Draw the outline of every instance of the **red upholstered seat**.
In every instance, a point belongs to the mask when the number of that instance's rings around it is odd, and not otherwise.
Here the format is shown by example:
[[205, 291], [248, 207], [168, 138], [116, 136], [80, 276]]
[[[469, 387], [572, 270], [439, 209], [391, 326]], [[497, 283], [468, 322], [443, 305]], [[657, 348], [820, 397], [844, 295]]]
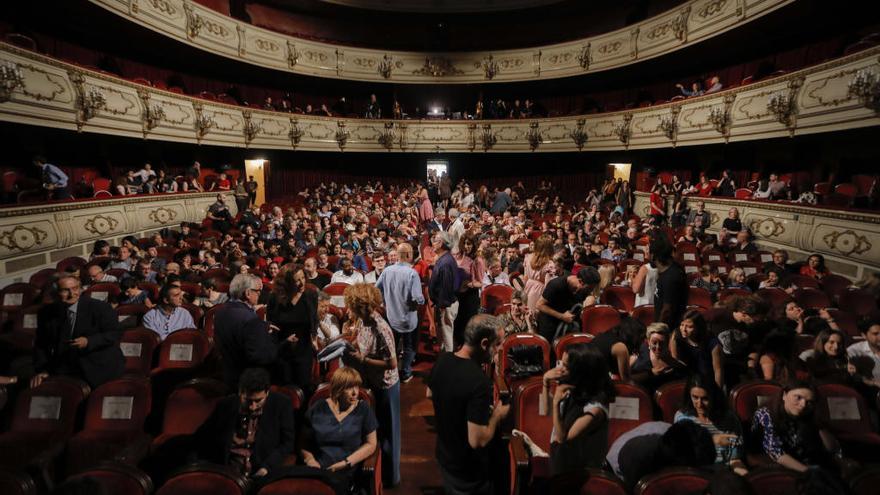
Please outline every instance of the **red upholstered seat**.
[[159, 302], [159, 295], [160, 287], [158, 284], [144, 281], [140, 281], [142, 282], [138, 282], [137, 286], [139, 289], [147, 291], [149, 295], [148, 296], [151, 300], [157, 303]]
[[782, 306], [793, 300], [793, 297], [782, 289], [778, 288], [766, 288], [757, 290], [756, 295], [765, 301], [769, 306], [774, 307]]
[[201, 308], [189, 303], [185, 303], [181, 306], [190, 313], [196, 326], [201, 328], [203, 324], [204, 312]]
[[223, 268], [215, 268], [217, 269], [206, 270], [202, 275], [202, 279], [205, 280], [213, 278], [217, 282], [223, 282], [228, 283], [231, 281], [232, 277], [230, 273], [227, 269]]
[[[224, 304], [220, 304], [209, 309], [204, 315], [203, 329], [207, 337], [213, 342], [214, 337], [215, 315], [220, 309], [224, 307]], [[197, 321], [194, 317], [194, 321]]]
[[248, 479], [240, 475], [230, 468], [211, 464], [196, 464], [179, 471], [169, 479], [157, 490], [155, 495], [245, 495], [249, 487]]
[[771, 401], [775, 400], [781, 393], [782, 389], [780, 385], [774, 382], [764, 381], [750, 381], [741, 383], [734, 388], [730, 394], [730, 401], [735, 413], [743, 423], [750, 422], [755, 410]]
[[154, 332], [141, 327], [128, 330], [124, 332], [120, 341], [120, 347], [126, 360], [125, 373], [144, 377], [149, 376], [152, 365], [155, 350], [160, 344], [159, 336]]
[[182, 329], [172, 333], [160, 344], [158, 350], [157, 365], [151, 374], [155, 375], [165, 370], [180, 369], [190, 369], [199, 367], [210, 352], [211, 344], [208, 338], [202, 331], [195, 329]]
[[562, 359], [562, 355], [569, 346], [577, 344], [583, 344], [591, 342], [593, 339], [593, 335], [582, 333], [574, 333], [565, 335], [556, 340], [554, 347], [554, 354], [557, 360]]
[[499, 306], [510, 303], [511, 297], [513, 293], [513, 287], [503, 284], [493, 284], [484, 287], [481, 296], [481, 306], [485, 313], [494, 314], [495, 309]]
[[308, 478], [283, 478], [266, 485], [257, 492], [257, 495], [335, 495], [334, 489], [320, 480]]
[[854, 197], [858, 195], [858, 188], [855, 184], [849, 183], [842, 183], [835, 186], [835, 193], [850, 197]]
[[810, 288], [819, 289], [820, 285], [819, 281], [814, 278], [798, 274], [792, 274], [787, 276], [787, 279], [790, 284], [799, 288]]
[[838, 275], [830, 274], [825, 276], [824, 276], [820, 283], [822, 289], [829, 297], [832, 301], [836, 301], [842, 293], [848, 290], [852, 286], [852, 282], [848, 278]]
[[225, 385], [217, 380], [200, 378], [186, 382], [176, 387], [169, 396], [165, 404], [164, 416], [161, 433], [153, 440], [152, 445], [154, 450], [172, 438], [182, 435], [188, 435], [194, 433], [211, 414], [219, 401], [224, 397], [227, 392]]
[[550, 368], [550, 345], [545, 338], [540, 335], [522, 333], [509, 335], [502, 343], [500, 351], [500, 362], [499, 371], [501, 375], [506, 377], [509, 370], [509, 362], [508, 355], [512, 348], [518, 346], [535, 346], [541, 348], [543, 360], [543, 369], [546, 370]]
[[77, 268], [81, 268], [87, 264], [86, 260], [80, 257], [69, 257], [59, 261], [56, 265], [56, 270], [59, 272], [66, 272], [67, 268], [72, 266]]
[[688, 298], [687, 302], [688, 306], [696, 306], [707, 309], [712, 307], [712, 301], [711, 294], [707, 289], [696, 287], [688, 287]]
[[794, 297], [798, 304], [805, 309], [819, 309], [826, 308], [831, 306], [830, 298], [823, 292], [817, 289], [807, 288], [803, 288], [794, 292]]
[[724, 289], [718, 292], [718, 298], [719, 302], [724, 302], [727, 298], [735, 296], [747, 296], [751, 294], [750, 292], [744, 289], [730, 288], [732, 289]]
[[70, 378], [48, 378], [39, 387], [23, 390], [18, 396], [12, 413], [10, 429], [0, 436], [0, 466], [12, 469], [22, 469], [41, 457], [45, 458], [37, 463], [46, 463], [60, 453], [65, 441], [73, 434], [75, 428], [78, 408], [89, 393], [89, 387], [83, 382]]
[[671, 382], [665, 383], [656, 390], [654, 394], [654, 401], [661, 410], [663, 421], [672, 423], [676, 412], [681, 408], [686, 382], [684, 379]]
[[701, 259], [700, 250], [692, 243], [683, 241], [677, 243], [675, 246], [675, 252], [676, 258], [680, 263], [689, 262], [695, 262], [700, 263]]
[[800, 493], [797, 488], [798, 474], [790, 469], [771, 467], [751, 471], [746, 478], [758, 494], [789, 495], [799, 495]]
[[635, 295], [629, 287], [612, 285], [607, 287], [606, 287], [602, 294], [602, 299], [603, 303], [611, 306], [620, 311], [631, 313], [635, 305]]
[[110, 302], [117, 300], [121, 292], [120, 286], [116, 283], [99, 283], [91, 286], [83, 292], [83, 296], [87, 296], [99, 301]]
[[270, 391], [281, 394], [289, 398], [295, 411], [299, 410], [304, 406], [305, 398], [303, 391], [298, 387], [294, 385], [281, 386], [273, 385]]
[[121, 463], [105, 462], [75, 475], [68, 479], [76, 479], [89, 478], [95, 481], [103, 488], [103, 492], [107, 494], [150, 495], [153, 490], [153, 483], [148, 475], [135, 467]]
[[345, 308], [344, 297], [344, 291], [350, 285], [343, 283], [338, 282], [336, 283], [332, 283], [324, 287], [323, 291], [331, 296], [331, 303], [336, 306]]
[[[512, 427], [525, 433], [535, 444], [546, 452], [550, 452], [550, 435], [552, 428], [552, 415], [539, 415], [540, 396], [543, 386], [543, 378], [537, 375], [522, 382], [515, 388], [511, 407]], [[543, 457], [531, 456], [522, 439], [514, 436], [508, 449], [511, 458], [512, 484], [516, 487], [523, 487], [533, 478], [546, 478], [550, 477], [549, 459]]]
[[0, 310], [3, 314], [5, 320], [8, 313], [16, 312], [35, 303], [40, 289], [28, 283], [14, 283], [0, 289]]
[[53, 277], [58, 271], [54, 268], [46, 268], [36, 272], [29, 278], [28, 282], [35, 287], [42, 289], [51, 281]]
[[752, 261], [752, 255], [748, 251], [736, 250], [732, 250], [727, 253], [727, 261], [732, 265], [737, 265], [742, 262]]
[[690, 468], [671, 468], [647, 476], [638, 482], [633, 493], [636, 495], [674, 495], [696, 493], [702, 493], [709, 484], [709, 478], [706, 473]]
[[646, 326], [654, 322], [654, 305], [642, 305], [635, 308], [632, 313], [632, 317], [638, 320]]
[[739, 188], [737, 189], [736, 189], [734, 197], [737, 199], [750, 199], [752, 195], [752, 190], [751, 190], [747, 188]]
[[761, 273], [763, 269], [763, 264], [758, 261], [746, 261], [737, 263], [738, 266], [743, 269], [744, 274], [748, 277], [749, 276], [753, 276]]
[[141, 325], [142, 319], [148, 308], [143, 304], [126, 304], [118, 306], [116, 310], [119, 324], [123, 328], [133, 328]]
[[821, 423], [827, 425], [835, 436], [844, 445], [844, 451], [850, 456], [859, 460], [874, 462], [880, 459], [880, 435], [874, 431], [871, 421], [869, 409], [862, 395], [848, 386], [832, 383], [819, 385], [816, 403], [816, 415]]
[[[646, 422], [651, 421], [653, 414], [653, 408], [651, 398], [647, 391], [641, 387], [632, 383], [615, 382], [615, 399], [609, 407], [609, 421], [608, 446], [612, 445], [617, 438], [628, 431]], [[638, 419], [632, 419], [632, 415]]]
[[587, 478], [580, 490], [580, 495], [628, 495], [628, 491], [621, 481], [611, 474], [605, 471], [596, 469], [585, 469]]
[[581, 331], [596, 336], [601, 334], [613, 328], [619, 324], [621, 320], [619, 311], [614, 307], [606, 305], [596, 305], [584, 309], [581, 315]]
[[827, 310], [839, 327], [850, 339], [860, 336], [861, 333], [858, 326], [859, 316], [850, 312], [841, 310], [834, 308]]
[[851, 289], [843, 292], [839, 295], [838, 306], [841, 310], [847, 311], [859, 315], [867, 315], [877, 310], [877, 302], [870, 292], [856, 289]]
[[87, 402], [84, 428], [68, 441], [66, 468], [68, 473], [75, 473], [95, 465], [101, 461], [113, 458], [132, 464], [136, 463], [146, 455], [151, 440], [143, 431], [144, 421], [151, 408], [151, 392], [149, 383], [146, 379], [132, 378], [123, 378], [103, 384], [93, 391]]

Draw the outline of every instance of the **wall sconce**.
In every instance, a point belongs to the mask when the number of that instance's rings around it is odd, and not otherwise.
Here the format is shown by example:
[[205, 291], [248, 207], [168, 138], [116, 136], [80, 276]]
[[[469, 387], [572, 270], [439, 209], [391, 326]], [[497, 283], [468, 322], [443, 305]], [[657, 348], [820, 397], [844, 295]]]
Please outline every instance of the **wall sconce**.
[[95, 117], [101, 109], [106, 108], [106, 99], [102, 93], [95, 88], [91, 88], [81, 96], [79, 104], [82, 122], [87, 121]]
[[499, 65], [494, 59], [493, 55], [489, 55], [483, 59], [479, 65], [483, 68], [485, 78], [491, 80], [496, 76], [499, 71]]
[[158, 104], [145, 107], [144, 114], [144, 124], [147, 131], [151, 130], [158, 126], [160, 122], [164, 119], [166, 115], [162, 106]]
[[538, 128], [540, 124], [536, 121], [530, 123], [528, 132], [527, 137], [531, 151], [534, 151], [544, 141]]
[[876, 112], [880, 112], [880, 82], [878, 79], [877, 74], [866, 68], [857, 72], [848, 86], [848, 97], [858, 97], [864, 107]]
[[25, 86], [22, 72], [18, 65], [12, 62], [4, 62], [0, 67], [0, 102], [6, 102], [10, 100], [12, 94], [16, 88]]
[[659, 128], [667, 138], [673, 141], [675, 140], [677, 134], [678, 126], [676, 119], [676, 117], [669, 115], [660, 117], [660, 121]]
[[576, 128], [569, 133], [569, 135], [573, 140], [575, 144], [580, 152], [588, 140], [588, 136], [584, 129], [585, 123], [585, 119], [578, 119], [576, 123]]
[[771, 94], [769, 98], [768, 98], [767, 109], [775, 116], [777, 121], [786, 126], [791, 127], [793, 123], [793, 119], [796, 113], [795, 101], [787, 94], [781, 91]]
[[337, 130], [335, 134], [335, 139], [337, 142], [340, 149], [344, 148], [351, 133], [345, 130], [345, 121], [337, 121]]
[[395, 138], [393, 130], [394, 122], [384, 122], [384, 129], [378, 138], [378, 142], [385, 148], [389, 151], [392, 149], [394, 142]]
[[195, 127], [197, 134], [198, 139], [200, 140], [208, 133], [210, 129], [216, 125], [216, 124], [212, 118], [206, 115], [202, 115], [201, 113], [195, 118]]
[[297, 119], [291, 119], [290, 122], [291, 126], [289, 131], [288, 136], [294, 149], [298, 146], [304, 134], [301, 128], [299, 128]]
[[484, 124], [481, 136], [481, 140], [484, 151], [487, 151], [493, 147], [497, 142], [497, 136], [495, 136], [491, 129], [491, 124]]
[[726, 136], [728, 134], [730, 123], [730, 112], [720, 107], [713, 107], [710, 111], [708, 122], [713, 125], [716, 131]]

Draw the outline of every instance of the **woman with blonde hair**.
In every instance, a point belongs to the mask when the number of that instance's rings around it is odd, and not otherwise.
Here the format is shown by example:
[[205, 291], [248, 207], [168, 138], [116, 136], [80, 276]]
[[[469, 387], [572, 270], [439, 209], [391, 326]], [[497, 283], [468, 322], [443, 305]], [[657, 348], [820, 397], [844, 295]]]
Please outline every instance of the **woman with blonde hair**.
[[354, 475], [359, 464], [373, 454], [377, 445], [377, 420], [370, 406], [359, 398], [359, 389], [362, 383], [361, 375], [354, 368], [346, 367], [337, 370], [330, 379], [330, 393], [327, 399], [316, 402], [306, 413], [305, 418], [308, 424], [306, 448], [300, 449], [300, 455], [307, 466], [328, 471], [323, 473], [337, 494], [350, 494]]
[[611, 264], [603, 264], [599, 266], [598, 271], [600, 278], [599, 282], [585, 299], [583, 305], [585, 307], [601, 304], [601, 295], [605, 289], [613, 284], [616, 278], [617, 272], [615, 265]]
[[344, 333], [352, 333], [356, 336], [355, 345], [357, 350], [346, 355], [346, 363], [361, 369], [367, 385], [372, 391], [376, 400], [376, 411], [379, 424], [379, 444], [382, 450], [384, 471], [383, 476], [387, 487], [397, 485], [400, 481], [400, 385], [394, 335], [389, 325], [379, 313], [383, 303], [381, 292], [373, 284], [357, 283], [346, 288], [344, 292], [345, 305], [349, 313], [349, 320], [345, 325]]
[[542, 234], [534, 243], [534, 248], [532, 252], [526, 255], [523, 263], [525, 279], [525, 284], [523, 289], [523, 293], [526, 298], [528, 308], [535, 313], [537, 304], [543, 292], [545, 286], [556, 274], [556, 268], [553, 259], [553, 240], [548, 234]]

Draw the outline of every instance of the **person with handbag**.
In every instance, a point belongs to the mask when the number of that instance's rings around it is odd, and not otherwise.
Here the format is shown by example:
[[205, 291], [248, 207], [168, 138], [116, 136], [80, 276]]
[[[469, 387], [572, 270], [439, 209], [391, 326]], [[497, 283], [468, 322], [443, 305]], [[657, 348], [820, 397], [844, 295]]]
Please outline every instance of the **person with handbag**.
[[538, 333], [552, 342], [561, 323], [568, 324], [572, 327], [564, 332], [570, 334], [569, 330], [574, 331], [580, 315], [570, 311], [581, 300], [576, 296], [585, 289], [589, 290], [594, 286], [599, 283], [600, 279], [598, 272], [594, 267], [582, 267], [576, 275], [554, 278], [548, 282], [537, 305], [538, 315]]

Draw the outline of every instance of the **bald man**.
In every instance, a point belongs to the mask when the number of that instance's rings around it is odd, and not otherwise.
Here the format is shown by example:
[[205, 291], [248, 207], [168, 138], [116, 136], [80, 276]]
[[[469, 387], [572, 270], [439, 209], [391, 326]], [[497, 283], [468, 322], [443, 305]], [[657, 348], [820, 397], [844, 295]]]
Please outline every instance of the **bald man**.
[[376, 284], [377, 288], [382, 292], [385, 304], [388, 322], [398, 338], [399, 344], [398, 348], [402, 349], [402, 359], [400, 365], [401, 380], [405, 383], [412, 379], [412, 365], [416, 352], [418, 334], [416, 330], [418, 322], [417, 311], [418, 305], [425, 304], [420, 278], [417, 272], [412, 268], [413, 250], [409, 243], [401, 243], [397, 249], [399, 261], [383, 270]]

